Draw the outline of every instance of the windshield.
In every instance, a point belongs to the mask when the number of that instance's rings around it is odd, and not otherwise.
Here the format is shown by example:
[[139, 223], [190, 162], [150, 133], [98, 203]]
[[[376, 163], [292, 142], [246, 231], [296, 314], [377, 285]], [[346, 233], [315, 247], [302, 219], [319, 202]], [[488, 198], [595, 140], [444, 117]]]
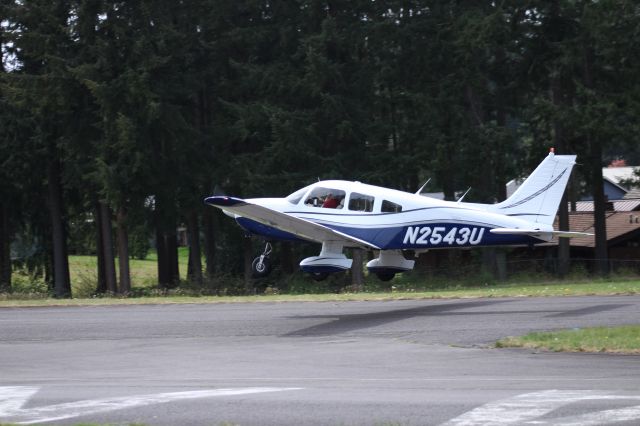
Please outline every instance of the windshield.
[[286, 197], [287, 201], [292, 204], [297, 205], [309, 189], [309, 186], [303, 188], [298, 190]]

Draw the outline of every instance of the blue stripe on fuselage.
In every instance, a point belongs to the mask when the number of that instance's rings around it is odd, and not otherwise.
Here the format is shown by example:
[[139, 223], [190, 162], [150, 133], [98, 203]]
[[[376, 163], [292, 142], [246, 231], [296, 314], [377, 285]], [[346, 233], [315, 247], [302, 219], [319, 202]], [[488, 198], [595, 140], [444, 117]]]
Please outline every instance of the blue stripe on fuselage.
[[332, 228], [366, 241], [370, 242], [383, 249], [426, 249], [505, 245], [526, 245], [544, 242], [528, 236], [518, 235], [493, 234], [489, 232], [492, 227], [465, 224], [447, 223], [430, 223], [405, 226], [370, 228], [358, 228], [328, 225]]
[[[430, 223], [399, 226], [359, 228], [325, 223], [323, 225], [372, 244], [385, 250], [396, 249], [429, 249], [504, 245], [524, 245], [537, 244], [545, 241], [528, 236], [520, 235], [492, 234], [489, 226], [451, 223]], [[240, 226], [252, 233], [271, 239], [284, 240], [303, 240], [298, 236], [246, 218], [239, 217], [236, 220]]]

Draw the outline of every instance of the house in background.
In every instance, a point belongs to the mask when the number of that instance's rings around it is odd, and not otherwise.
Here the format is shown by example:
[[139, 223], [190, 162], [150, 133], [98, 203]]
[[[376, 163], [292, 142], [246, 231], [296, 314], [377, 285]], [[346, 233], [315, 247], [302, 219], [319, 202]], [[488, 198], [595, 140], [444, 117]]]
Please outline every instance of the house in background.
[[[619, 260], [640, 260], [640, 199], [634, 200], [620, 200], [611, 202], [613, 209], [606, 212], [605, 217], [606, 222], [608, 255], [610, 259]], [[577, 202], [577, 210], [569, 213], [569, 229], [581, 232], [594, 233], [593, 203], [588, 201]], [[594, 258], [595, 236], [585, 236], [570, 239], [571, 258]], [[559, 229], [556, 221], [554, 228]], [[557, 242], [552, 244], [557, 247]]]
[[[626, 182], [635, 178], [634, 170], [638, 167], [628, 167], [608, 167], [602, 169], [605, 196], [609, 200], [622, 200], [625, 196], [631, 189]], [[581, 198], [583, 201], [592, 200], [592, 197], [589, 195]]]
[[[606, 207], [605, 219], [606, 223], [608, 256], [612, 266], [619, 266], [624, 265], [640, 269], [640, 187], [630, 187], [627, 182], [639, 178], [634, 172], [639, 167], [630, 167], [624, 166], [624, 162], [614, 162], [615, 167], [603, 168], [603, 177], [604, 191], [608, 201]], [[575, 203], [575, 210], [571, 212], [571, 204], [569, 204], [569, 231], [594, 233], [594, 204], [591, 197], [587, 196]], [[523, 248], [515, 250], [508, 255], [510, 260], [518, 258], [545, 259], [549, 270], [553, 270], [558, 251], [558, 241], [539, 245], [529, 250]], [[575, 259], [582, 259], [589, 270], [595, 258], [595, 236], [570, 238], [570, 258]], [[512, 181], [507, 184], [508, 195], [514, 192], [520, 184], [516, 181]], [[558, 219], [553, 226], [558, 231]]]
[[[603, 168], [604, 191], [608, 201], [605, 214], [608, 256], [613, 264], [633, 260], [635, 268], [640, 265], [640, 223], [640, 188], [629, 186], [628, 182], [639, 178], [635, 173], [638, 167], [625, 167], [623, 161], [616, 162], [621, 166]], [[575, 211], [569, 211], [569, 229], [577, 231], [594, 233], [594, 205], [591, 197], [585, 197], [575, 204]], [[570, 238], [570, 253], [571, 258], [595, 259], [595, 236]], [[549, 245], [552, 250], [557, 249], [557, 242]], [[558, 230], [557, 219], [554, 228]]]

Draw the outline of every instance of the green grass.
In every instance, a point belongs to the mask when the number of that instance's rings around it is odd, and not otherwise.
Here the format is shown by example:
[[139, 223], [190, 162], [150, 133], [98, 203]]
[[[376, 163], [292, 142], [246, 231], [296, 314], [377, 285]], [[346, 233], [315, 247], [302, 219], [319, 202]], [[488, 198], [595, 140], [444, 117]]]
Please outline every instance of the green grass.
[[[70, 277], [72, 286], [73, 294], [89, 294], [95, 290], [97, 279], [97, 258], [94, 256], [69, 256]], [[130, 260], [130, 266], [132, 286], [139, 287], [151, 287], [157, 285], [157, 261], [155, 255], [147, 257], [145, 260]], [[116, 257], [116, 273], [118, 273], [118, 262]]]
[[269, 302], [273, 303], [280, 302], [312, 301], [317, 302], [360, 301], [377, 301], [419, 299], [491, 298], [506, 297], [530, 297], [640, 294], [640, 281], [635, 281], [604, 281], [577, 283], [512, 284], [499, 286], [463, 287], [452, 289], [413, 291], [412, 290], [402, 291], [351, 292], [315, 294], [275, 294], [248, 296], [204, 296], [181, 289], [172, 290], [166, 294], [132, 298], [116, 297], [60, 299], [42, 298], [17, 298], [0, 296], [0, 307], [23, 306], [52, 306], [132, 304], [208, 303]]
[[[384, 283], [371, 276], [366, 276], [364, 285], [359, 290], [345, 285], [346, 276], [338, 274], [318, 284], [300, 272], [287, 277], [275, 273], [266, 280], [256, 283], [266, 289], [264, 294], [257, 296], [233, 296], [246, 293], [242, 276], [219, 276], [203, 287], [196, 287], [187, 282], [181, 282], [181, 287], [168, 291], [157, 289], [157, 255], [151, 252], [146, 260], [130, 260], [133, 292], [128, 298], [117, 296], [95, 296], [97, 277], [95, 256], [73, 256], [69, 258], [73, 300], [52, 300], [43, 281], [29, 276], [22, 271], [13, 271], [13, 293], [0, 293], [0, 306], [90, 305], [149, 303], [219, 303], [256, 302], [382, 300], [455, 298], [526, 297], [601, 295], [640, 294], [640, 283], [634, 271], [621, 272], [607, 279], [590, 279], [583, 270], [565, 281], [560, 281], [545, 273], [522, 273], [506, 283], [496, 283], [491, 276], [480, 273], [462, 274], [460, 278], [442, 275], [425, 276], [415, 272], [398, 275], [392, 282]], [[182, 278], [186, 275], [188, 260], [188, 248], [179, 248], [179, 266]], [[342, 289], [340, 294], [336, 294], [336, 289]]]
[[536, 332], [520, 337], [510, 337], [496, 342], [496, 347], [514, 347], [538, 349], [560, 352], [598, 352], [632, 354], [640, 354], [640, 325], [630, 325], [618, 327], [602, 327], [566, 330], [551, 332]]
[[[69, 259], [70, 277], [73, 297], [87, 298], [94, 294], [97, 283], [97, 256], [71, 255]], [[132, 287], [149, 289], [157, 287], [157, 256], [155, 252], [150, 252], [145, 260], [130, 259], [130, 270]], [[14, 292], [26, 295], [30, 297], [45, 297], [47, 291], [46, 286], [42, 280], [31, 277], [24, 271], [13, 271], [12, 284]], [[181, 246], [178, 250], [178, 260], [180, 273], [183, 277], [187, 274], [188, 260], [188, 249]], [[119, 270], [117, 257], [115, 261], [116, 275]]]
[[[69, 257], [70, 278], [73, 290], [85, 291], [87, 286], [93, 290], [97, 281], [97, 256], [83, 256], [73, 255]], [[157, 254], [154, 252], [150, 252], [145, 260], [130, 259], [130, 269], [132, 284], [135, 287], [153, 287], [157, 285]], [[188, 250], [185, 246], [178, 249], [178, 257], [179, 269], [182, 276], [186, 275], [188, 263]], [[115, 265], [118, 272], [118, 259], [116, 258]]]

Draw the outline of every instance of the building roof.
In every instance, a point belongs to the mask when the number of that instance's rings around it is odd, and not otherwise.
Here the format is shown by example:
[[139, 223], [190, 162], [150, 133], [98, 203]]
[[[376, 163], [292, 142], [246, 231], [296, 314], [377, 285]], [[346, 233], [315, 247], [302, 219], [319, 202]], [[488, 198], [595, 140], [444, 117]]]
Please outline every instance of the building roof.
[[[616, 240], [622, 239], [630, 233], [640, 233], [640, 213], [632, 212], [607, 212], [606, 217], [607, 239], [609, 244], [616, 243]], [[594, 218], [592, 212], [574, 212], [569, 215], [569, 225], [570, 231], [594, 233]], [[570, 238], [570, 245], [576, 247], [587, 247], [591, 248], [595, 247], [595, 236], [587, 236], [583, 237]], [[557, 219], [554, 225], [554, 229], [558, 229]]]
[[[640, 209], [640, 199], [625, 199], [623, 200], [617, 200], [611, 201], [614, 211], [619, 212], [627, 212], [634, 211]], [[576, 204], [576, 212], [594, 212], [594, 205], [593, 201], [577, 201]], [[571, 209], [571, 205], [569, 205], [569, 209]]]
[[603, 168], [602, 171], [603, 177], [608, 180], [612, 183], [622, 187], [628, 190], [628, 186], [621, 181], [632, 179], [636, 177], [634, 171], [637, 167], [611, 167]]
[[627, 200], [638, 199], [640, 199], [640, 188], [631, 188], [624, 196], [623, 198]]

